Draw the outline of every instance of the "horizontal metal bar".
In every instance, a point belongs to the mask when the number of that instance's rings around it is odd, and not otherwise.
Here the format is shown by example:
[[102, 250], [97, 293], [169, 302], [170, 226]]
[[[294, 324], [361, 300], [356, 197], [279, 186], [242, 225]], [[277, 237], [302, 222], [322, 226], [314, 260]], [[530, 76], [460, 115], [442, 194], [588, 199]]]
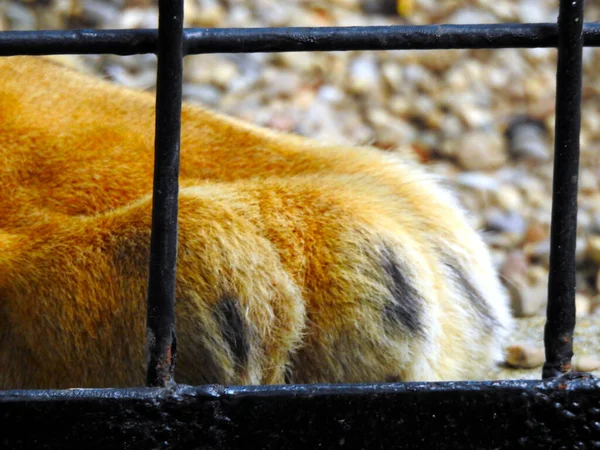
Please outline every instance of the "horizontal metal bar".
[[134, 30], [126, 30], [51, 30], [29, 31], [6, 31], [0, 32], [0, 56], [33, 55], [78, 54], [106, 54], [127, 55], [157, 53], [157, 30], [142, 29]]
[[[558, 46], [558, 29], [556, 23], [532, 24], [439, 25], [413, 26], [331, 27], [307, 28], [226, 28], [186, 29], [183, 34], [188, 54], [321, 51], [482, 48], [549, 48]], [[0, 56], [59, 54], [107, 54], [128, 55], [144, 53], [157, 53], [157, 30], [141, 29], [137, 30], [94, 30], [10, 31], [0, 32]], [[584, 27], [584, 46], [600, 47], [600, 23], [586, 23]]]
[[[478, 24], [474, 25], [381, 26], [363, 27], [297, 28], [212, 29], [191, 29], [186, 32], [187, 54], [210, 53], [328, 51], [373, 50], [497, 48], [518, 48], [557, 47], [557, 24]], [[600, 24], [586, 24], [586, 46], [600, 46]]]
[[125, 389], [46, 391], [0, 391], [0, 415], [3, 427], [2, 440], [3, 448], [100, 448], [219, 448], [236, 449], [341, 448], [504, 449], [597, 448], [600, 444], [600, 379], [588, 375], [572, 374], [548, 381], [519, 381], [350, 385], [309, 385], [230, 387], [217, 386]]

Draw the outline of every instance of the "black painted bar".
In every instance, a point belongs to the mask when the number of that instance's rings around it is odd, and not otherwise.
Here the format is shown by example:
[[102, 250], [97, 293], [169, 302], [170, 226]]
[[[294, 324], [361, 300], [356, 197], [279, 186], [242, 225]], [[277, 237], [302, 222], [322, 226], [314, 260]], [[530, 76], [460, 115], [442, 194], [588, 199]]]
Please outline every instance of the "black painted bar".
[[[436, 25], [416, 26], [330, 27], [310, 28], [232, 28], [186, 29], [183, 34], [189, 54], [218, 53], [287, 52], [328, 50], [332, 51], [367, 50], [424, 49], [493, 48], [515, 48], [558, 47], [558, 28], [556, 24], [541, 23], [535, 24]], [[69, 54], [106, 54], [129, 55], [143, 53], [156, 53], [157, 30], [136, 30], [106, 30], [10, 31], [0, 32], [0, 56], [21, 55]], [[584, 27], [584, 46], [600, 47], [600, 23], [586, 23]]]
[[80, 30], [50, 30], [28, 31], [0, 31], [0, 56], [31, 55], [82, 54], [106, 54], [127, 55], [156, 53], [158, 31], [153, 29], [94, 30], [89, 29]]
[[200, 387], [174, 386], [170, 389], [123, 389], [47, 391], [0, 391], [1, 443], [5, 449], [119, 449], [128, 448], [151, 449], [338, 449], [515, 449], [592, 449], [600, 447], [600, 379], [587, 375], [570, 374], [550, 381], [521, 381], [352, 385], [315, 385], [238, 387], [206, 386]]
[[147, 332], [148, 362], [146, 382], [150, 386], [165, 386], [172, 382], [176, 355], [175, 316], [174, 310], [178, 228], [177, 224], [178, 206], [178, 191], [182, 90], [183, 50], [183, 0], [159, 0], [158, 66], [156, 104], [155, 154], [150, 262], [147, 305]]
[[[186, 34], [186, 41], [190, 54], [203, 53], [278, 52], [369, 50], [438, 49], [509, 48], [557, 47], [557, 24], [475, 24], [471, 25], [380, 26], [366, 27], [296, 28], [209, 29], [189, 29]], [[597, 24], [589, 24], [586, 28], [589, 43], [596, 46], [600, 44], [600, 29]]]
[[579, 165], [582, 75], [582, 28], [584, 13], [584, 0], [561, 0], [558, 23], [559, 29], [555, 131], [555, 144], [551, 227], [550, 260], [548, 291], [547, 320], [544, 334], [546, 361], [543, 367], [543, 378], [557, 376], [570, 370], [573, 353], [573, 335], [575, 324], [575, 305], [576, 273], [575, 260], [577, 221], [577, 204]]

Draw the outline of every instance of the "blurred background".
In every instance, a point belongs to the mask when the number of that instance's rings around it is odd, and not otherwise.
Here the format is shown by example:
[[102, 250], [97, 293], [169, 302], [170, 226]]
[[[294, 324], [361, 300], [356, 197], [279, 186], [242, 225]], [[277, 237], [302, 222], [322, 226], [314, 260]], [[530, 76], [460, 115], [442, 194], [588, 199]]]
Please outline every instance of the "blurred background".
[[[385, 150], [410, 149], [434, 171], [448, 176], [470, 214], [472, 223], [483, 233], [510, 294], [514, 313], [522, 319], [513, 340], [513, 358], [540, 358], [547, 290], [556, 72], [556, 49], [507, 49], [499, 50], [463, 50], [210, 55], [188, 56], [185, 61], [183, 94], [185, 99], [270, 128], [311, 136], [325, 142], [374, 145]], [[451, 23], [556, 22], [559, 1], [541, 0], [185, 0], [185, 27], [260, 27], [422, 24]], [[592, 370], [600, 355], [600, 49], [585, 48], [577, 264], [577, 334], [575, 346], [585, 370]], [[91, 28], [157, 28], [157, 1], [148, 0], [1, 0], [0, 5], [0, 30]], [[67, 64], [133, 88], [154, 91], [157, 63], [154, 55], [130, 56], [59, 56]], [[489, 377], [540, 377], [539, 370], [517, 371], [497, 371]], [[586, 22], [600, 21], [600, 1], [586, 1]]]

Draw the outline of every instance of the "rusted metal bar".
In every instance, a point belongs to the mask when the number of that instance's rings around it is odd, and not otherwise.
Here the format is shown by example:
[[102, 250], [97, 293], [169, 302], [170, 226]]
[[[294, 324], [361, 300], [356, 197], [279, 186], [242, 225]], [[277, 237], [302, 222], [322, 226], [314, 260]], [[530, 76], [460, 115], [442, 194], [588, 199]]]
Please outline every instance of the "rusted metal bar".
[[577, 206], [579, 163], [581, 111], [583, 25], [584, 13], [584, 0], [561, 0], [558, 21], [558, 51], [554, 169], [551, 225], [550, 264], [548, 290], [547, 320], [544, 335], [546, 358], [542, 374], [543, 378], [554, 377], [570, 371], [573, 352], [573, 335], [575, 324], [575, 259], [577, 224]]
[[179, 170], [182, 90], [183, 50], [183, 0], [159, 0], [158, 62], [156, 108], [155, 154], [150, 262], [147, 303], [147, 368], [146, 385], [151, 386], [165, 386], [173, 382], [174, 368], [176, 355], [175, 314], [175, 285], [177, 257]]
[[521, 381], [332, 385], [259, 386], [236, 387], [210, 386], [193, 387], [178, 385], [169, 389], [122, 389], [47, 391], [0, 391], [0, 417], [3, 427], [0, 442], [1, 448], [88, 449], [159, 448], [182, 449], [449, 449], [541, 449], [595, 449], [600, 445], [600, 380], [587, 375], [570, 374], [547, 381]]

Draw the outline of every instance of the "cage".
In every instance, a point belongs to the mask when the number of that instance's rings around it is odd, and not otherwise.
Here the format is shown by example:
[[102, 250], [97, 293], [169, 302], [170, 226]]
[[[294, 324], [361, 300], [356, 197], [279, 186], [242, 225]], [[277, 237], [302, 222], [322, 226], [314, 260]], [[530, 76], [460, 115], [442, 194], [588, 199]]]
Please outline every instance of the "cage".
[[[111, 389], [25, 390], [0, 392], [3, 448], [487, 448], [600, 448], [600, 381], [592, 375], [570, 371], [575, 313], [575, 254], [583, 46], [600, 46], [600, 25], [583, 21], [584, 0], [561, 0], [558, 24], [496, 24], [311, 28], [183, 29], [183, 0], [160, 0], [158, 30], [89, 30], [0, 32], [0, 56], [95, 53], [131, 54], [154, 53], [158, 55], [155, 173], [154, 178], [150, 276], [147, 325], [157, 337], [150, 349], [146, 388]], [[549, 292], [545, 338], [546, 359], [541, 380], [423, 383], [391, 383], [340, 385], [234, 386], [184, 386], [173, 382], [173, 360], [175, 352], [174, 307], [177, 230], [177, 206], [183, 58], [190, 54], [317, 51], [491, 48], [529, 48], [549, 47], [558, 49], [555, 144]]]

